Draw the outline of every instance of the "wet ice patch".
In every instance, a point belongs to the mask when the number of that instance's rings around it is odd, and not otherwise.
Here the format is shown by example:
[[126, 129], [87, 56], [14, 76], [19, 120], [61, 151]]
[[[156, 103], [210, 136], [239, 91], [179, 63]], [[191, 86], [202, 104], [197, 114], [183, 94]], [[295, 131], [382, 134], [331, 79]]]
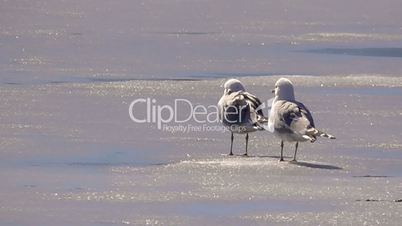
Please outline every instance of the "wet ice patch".
[[304, 51], [309, 53], [326, 54], [345, 55], [354, 56], [360, 56], [381, 57], [395, 57], [399, 58], [402, 57], [402, 48], [324, 48], [320, 49], [311, 49]]

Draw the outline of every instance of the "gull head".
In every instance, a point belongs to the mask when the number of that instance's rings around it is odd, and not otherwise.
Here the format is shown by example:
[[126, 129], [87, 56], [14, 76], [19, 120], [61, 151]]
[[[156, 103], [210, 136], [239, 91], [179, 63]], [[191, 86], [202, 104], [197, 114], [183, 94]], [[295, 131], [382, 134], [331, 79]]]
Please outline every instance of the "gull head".
[[292, 82], [288, 79], [284, 78], [280, 78], [276, 83], [275, 86], [275, 90], [274, 88], [273, 93], [275, 93], [275, 97], [279, 100], [287, 100], [291, 101], [295, 100], [294, 94], [294, 90]]
[[229, 94], [233, 92], [244, 91], [245, 91], [244, 87], [240, 81], [236, 79], [229, 79], [224, 85], [224, 93]]

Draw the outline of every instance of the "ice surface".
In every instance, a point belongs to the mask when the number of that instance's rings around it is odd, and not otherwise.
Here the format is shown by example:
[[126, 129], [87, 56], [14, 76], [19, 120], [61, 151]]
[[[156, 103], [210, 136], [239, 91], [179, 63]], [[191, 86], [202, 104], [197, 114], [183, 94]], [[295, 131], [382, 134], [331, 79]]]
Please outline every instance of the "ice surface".
[[[399, 77], [364, 76], [349, 76], [313, 77], [293, 76], [297, 96], [309, 106], [319, 126], [337, 136], [336, 141], [318, 140], [315, 144], [301, 144], [298, 164], [278, 163], [279, 143], [271, 134], [262, 132], [251, 134], [249, 150], [250, 157], [226, 156], [229, 149], [229, 133], [207, 132], [174, 133], [157, 130], [155, 125], [132, 123], [128, 116], [128, 105], [134, 98], [152, 96], [162, 104], [169, 104], [173, 98], [188, 98], [197, 103], [214, 104], [220, 95], [222, 80], [196, 81], [138, 81], [28, 85], [3, 85], [0, 93], [3, 103], [1, 107], [2, 155], [0, 162], [0, 195], [1, 200], [0, 215], [1, 223], [7, 225], [185, 225], [245, 225], [256, 224], [292, 225], [377, 224], [398, 225], [401, 219], [402, 177], [401, 141], [402, 131], [399, 124], [402, 114]], [[270, 88], [278, 77], [239, 78], [264, 101], [270, 98]], [[235, 136], [234, 150], [236, 154], [243, 154], [244, 136]], [[285, 146], [285, 155], [289, 160], [294, 146]]]
[[[0, 83], [39, 83], [80, 81], [90, 82], [102, 80], [195, 78], [228, 77], [235, 75], [261, 75], [284, 74], [324, 75], [357, 73], [401, 75], [400, 59], [388, 59], [381, 49], [401, 49], [401, 35], [402, 19], [400, 11], [402, 4], [399, 0], [388, 0], [379, 2], [374, 0], [357, 0], [353, 1], [341, 0], [335, 2], [319, 1], [294, 1], [286, 0], [281, 2], [260, 0], [245, 1], [216, 1], [212, 0], [194, 1], [171, 0], [139, 1], [124, 0], [120, 1], [93, 0], [83, 1], [78, 0], [62, 1], [41, 0], [33, 1], [23, 0], [1, 2], [0, 24]], [[323, 55], [314, 53], [323, 49], [339, 49], [350, 52], [354, 49], [371, 49], [370, 55], [377, 57], [359, 57], [330, 54]]]
[[[2, 0], [0, 7], [0, 225], [280, 225], [399, 225], [402, 220], [402, 127], [402, 83], [400, 61], [402, 15], [400, 0], [312, 1], [214, 1], [170, 0], [136, 1], [74, 0], [68, 1], [32, 0]], [[313, 144], [300, 144], [297, 163], [278, 163], [279, 143], [271, 134], [262, 132], [250, 134], [249, 157], [229, 156], [230, 134], [219, 132], [170, 132], [158, 130], [156, 124], [135, 124], [128, 116], [128, 105], [136, 98], [155, 98], [158, 104], [172, 104], [175, 98], [185, 98], [195, 103], [209, 105], [218, 103], [225, 77], [238, 76], [248, 89], [262, 100], [269, 100], [274, 83], [281, 75], [290, 77], [296, 88], [296, 96], [310, 108], [318, 127], [336, 136], [336, 141], [319, 140]], [[244, 153], [244, 136], [235, 136], [234, 151], [238, 156]], [[287, 145], [284, 152], [289, 160], [293, 147]]]

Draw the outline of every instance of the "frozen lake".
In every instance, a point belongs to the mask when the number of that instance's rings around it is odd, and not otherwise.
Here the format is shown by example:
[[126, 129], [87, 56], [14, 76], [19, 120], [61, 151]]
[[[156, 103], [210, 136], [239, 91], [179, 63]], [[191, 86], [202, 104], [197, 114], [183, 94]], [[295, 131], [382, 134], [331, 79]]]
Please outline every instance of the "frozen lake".
[[[227, 157], [230, 141], [228, 132], [170, 132], [157, 129], [157, 124], [140, 124], [132, 122], [128, 116], [128, 105], [133, 99], [150, 96], [163, 104], [170, 104], [173, 99], [185, 97], [194, 102], [207, 105], [215, 104], [221, 93], [220, 84], [225, 80], [189, 81], [139, 81], [29, 85], [3, 85], [0, 94], [3, 103], [1, 107], [1, 143], [0, 178], [3, 182], [0, 187], [1, 204], [0, 217], [2, 225], [194, 225], [262, 225], [269, 224], [298, 225], [375, 224], [398, 225], [401, 219], [402, 132], [399, 122], [402, 116], [401, 78], [397, 77], [321, 77], [291, 77], [296, 85], [296, 94], [311, 108], [317, 125], [337, 136], [336, 141], [320, 140], [313, 144], [301, 144], [298, 164], [278, 163], [279, 141], [267, 132], [251, 133], [249, 149], [250, 157]], [[271, 96], [266, 87], [273, 85], [277, 77], [247, 77], [242, 79], [252, 91], [265, 100]], [[235, 136], [235, 154], [244, 153], [244, 137]], [[294, 147], [287, 145], [284, 150], [289, 160]], [[192, 120], [189, 125], [198, 125]]]
[[[402, 218], [402, 72], [402, 21], [400, 1], [270, 1], [157, 0], [153, 1], [21, 1], [0, 1], [0, 225], [281, 225], [400, 225]], [[185, 98], [196, 104], [215, 105], [222, 94], [222, 85], [227, 77], [239, 77], [249, 91], [266, 101], [272, 97], [271, 90], [279, 76], [287, 76], [295, 83], [296, 94], [311, 110], [318, 127], [336, 136], [337, 140], [331, 141], [320, 139], [315, 144], [304, 143], [300, 145], [297, 164], [278, 162], [279, 141], [268, 132], [250, 133], [250, 157], [228, 156], [231, 134], [220, 132], [187, 132], [159, 130], [155, 123], [145, 124], [131, 122], [128, 112], [131, 101], [138, 98], [153, 98], [161, 105], [172, 104], [174, 99]], [[234, 153], [243, 154], [244, 137], [236, 135]], [[287, 144], [284, 151], [289, 160], [294, 148]], [[198, 125], [193, 119], [188, 125]]]
[[217, 77], [294, 74], [306, 75], [361, 74], [375, 74], [398, 75], [402, 73], [400, 65], [402, 42], [402, 17], [400, 11], [402, 4], [399, 0], [374, 1], [360, 0], [349, 1], [343, 0], [334, 2], [322, 1], [251, 1], [173, 0], [133, 1], [129, 0], [117, 1], [93, 0], [51, 1], [47, 0], [29, 1], [1, 1], [0, 12], [0, 69], [0, 83], [35, 83], [76, 81], [80, 82], [107, 81], [134, 79], [200, 79]]

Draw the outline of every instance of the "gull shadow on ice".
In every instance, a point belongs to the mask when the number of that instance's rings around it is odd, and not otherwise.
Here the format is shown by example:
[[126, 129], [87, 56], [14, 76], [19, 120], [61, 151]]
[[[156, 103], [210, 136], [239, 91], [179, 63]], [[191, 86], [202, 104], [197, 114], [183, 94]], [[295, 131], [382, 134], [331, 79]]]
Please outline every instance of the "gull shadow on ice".
[[295, 165], [300, 166], [311, 168], [321, 169], [336, 170], [342, 170], [343, 168], [337, 166], [325, 164], [317, 163], [313, 163], [298, 161], [296, 162], [290, 161], [287, 163]]
[[[336, 166], [327, 164], [318, 163], [314, 163], [299, 161], [295, 162], [291, 161], [287, 161], [285, 162], [291, 164], [304, 167], [319, 169], [336, 170], [343, 170], [343, 168], [341, 167]], [[274, 155], [265, 155], [261, 156], [251, 155], [246, 156], [244, 155], [232, 155], [235, 157], [254, 158], [271, 158], [280, 159], [280, 156]], [[293, 156], [284, 156], [284, 158], [290, 159]]]

